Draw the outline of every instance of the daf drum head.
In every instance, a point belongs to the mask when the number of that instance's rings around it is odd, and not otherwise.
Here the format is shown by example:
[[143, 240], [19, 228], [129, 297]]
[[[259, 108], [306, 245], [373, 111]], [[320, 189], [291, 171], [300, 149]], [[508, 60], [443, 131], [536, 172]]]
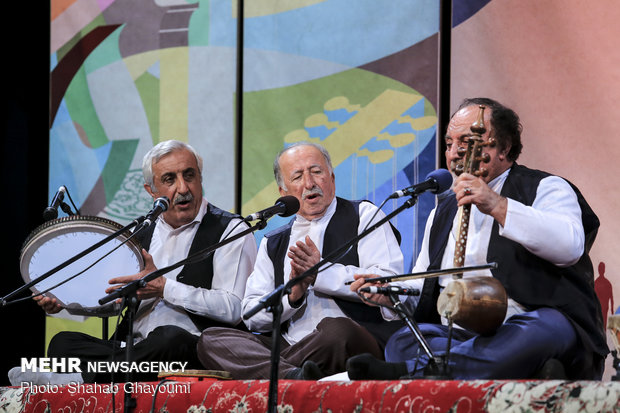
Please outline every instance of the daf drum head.
[[[118, 276], [136, 274], [144, 268], [140, 245], [134, 238], [130, 238], [131, 233], [127, 231], [46, 278], [31, 287], [32, 291], [37, 294], [54, 287], [51, 291], [44, 294], [49, 297], [55, 297], [71, 314], [91, 316], [107, 316], [119, 314], [120, 306], [114, 302], [103, 306], [98, 305], [98, 300], [106, 296], [105, 289], [109, 287], [108, 280]], [[36, 228], [27, 238], [22, 249], [20, 260], [21, 275], [26, 283], [33, 281], [71, 259], [80, 253], [123, 228], [120, 224], [105, 218], [89, 216], [70, 216], [49, 221]]]

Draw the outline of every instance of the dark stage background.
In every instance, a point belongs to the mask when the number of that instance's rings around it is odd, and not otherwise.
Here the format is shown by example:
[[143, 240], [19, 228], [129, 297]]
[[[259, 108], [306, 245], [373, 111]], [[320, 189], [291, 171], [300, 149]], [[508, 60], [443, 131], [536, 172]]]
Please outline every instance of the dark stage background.
[[[49, 119], [48, 81], [49, 77], [49, 2], [8, 2], [3, 8], [2, 32], [4, 55], [3, 63], [4, 91], [2, 98], [2, 119], [0, 124], [2, 151], [2, 174], [5, 184], [4, 188], [5, 197], [1, 208], [3, 223], [2, 262], [4, 275], [0, 293], [2, 297], [24, 284], [19, 273], [19, 254], [23, 241], [34, 228], [43, 222], [42, 214], [47, 202]], [[12, 367], [19, 365], [21, 357], [41, 357], [44, 353], [45, 315], [32, 300], [0, 308], [3, 329], [2, 336], [2, 353], [0, 357], [0, 385], [9, 385], [7, 371]]]

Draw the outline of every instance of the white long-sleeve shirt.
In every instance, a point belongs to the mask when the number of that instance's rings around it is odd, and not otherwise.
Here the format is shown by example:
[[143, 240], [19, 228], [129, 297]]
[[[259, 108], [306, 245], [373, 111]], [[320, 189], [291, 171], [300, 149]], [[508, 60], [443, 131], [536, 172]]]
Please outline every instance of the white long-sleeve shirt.
[[[313, 285], [309, 287], [303, 305], [297, 308], [292, 308], [286, 295], [282, 301], [283, 308], [282, 321], [289, 320], [289, 326], [283, 336], [290, 344], [294, 344], [313, 331], [318, 323], [325, 317], [347, 317], [331, 297], [336, 297], [360, 300], [345, 282], [354, 280], [354, 274], [369, 274], [390, 275], [401, 274], [403, 270], [403, 256], [397, 241], [389, 225], [385, 224], [361, 240], [358, 245], [359, 267], [349, 265], [335, 264], [323, 271], [319, 272]], [[255, 268], [248, 280], [246, 291], [242, 306], [244, 312], [254, 308], [264, 295], [274, 290], [274, 267], [267, 254], [266, 238], [260, 244]], [[323, 217], [309, 221], [297, 214], [291, 230], [289, 246], [309, 235], [320, 251], [322, 251], [325, 231], [336, 209], [337, 200], [334, 199]], [[272, 314], [262, 310], [245, 322], [252, 331], [263, 332], [270, 331], [272, 327]], [[363, 231], [377, 209], [372, 203], [362, 202], [359, 207], [360, 222], [358, 228], [358, 234]], [[289, 257], [284, 258], [284, 283], [288, 281], [291, 269]], [[372, 222], [377, 222], [385, 216], [380, 210]]]
[[[149, 332], [162, 325], [176, 325], [197, 336], [201, 333], [185, 311], [208, 317], [214, 320], [235, 325], [241, 318], [241, 304], [247, 279], [252, 270], [256, 257], [256, 242], [253, 236], [249, 234], [235, 241], [216, 249], [213, 256], [213, 276], [211, 289], [199, 288], [176, 281], [177, 276], [184, 267], [180, 267], [164, 275], [166, 279], [163, 297], [143, 300], [137, 313], [134, 325], [137, 341], [144, 339]], [[199, 212], [192, 222], [176, 229], [167, 224], [162, 216], [158, 218], [149, 249], [157, 268], [163, 268], [187, 258], [192, 241], [207, 210], [208, 201], [203, 198]], [[227, 236], [231, 236], [244, 230], [247, 226], [239, 224], [230, 235], [229, 231], [239, 223], [240, 219], [233, 219], [226, 228], [220, 240]]]
[[[556, 176], [549, 176], [540, 181], [532, 207], [508, 198], [506, 219], [504, 226], [499, 225], [499, 235], [521, 244], [531, 253], [560, 267], [570, 266], [578, 261], [584, 251], [585, 237], [577, 196], [569, 184], [563, 179]], [[479, 211], [473, 204], [471, 210], [464, 266], [487, 264], [487, 254], [494, 218]], [[427, 221], [420, 253], [412, 272], [425, 272], [430, 264], [429, 254], [429, 236], [435, 212], [433, 209]], [[441, 268], [454, 268], [453, 261], [458, 225], [458, 213], [455, 218], [441, 263]], [[499, 194], [510, 171], [508, 170], [489, 183], [489, 187]], [[422, 290], [424, 279], [397, 282], [393, 284]], [[523, 312], [523, 307], [510, 298], [506, 317]], [[463, 273], [464, 278], [483, 275], [491, 276], [490, 270]], [[439, 284], [443, 289], [452, 279], [451, 275], [439, 277]], [[407, 297], [408, 305], [417, 305], [418, 297]], [[393, 314], [383, 311], [384, 316], [389, 319], [393, 319]]]

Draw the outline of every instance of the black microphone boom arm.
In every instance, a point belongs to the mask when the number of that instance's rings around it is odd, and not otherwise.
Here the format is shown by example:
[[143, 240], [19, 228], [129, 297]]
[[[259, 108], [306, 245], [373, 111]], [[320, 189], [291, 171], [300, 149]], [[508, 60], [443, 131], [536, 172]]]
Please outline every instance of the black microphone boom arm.
[[267, 222], [260, 220], [257, 224], [246, 229], [234, 235], [193, 254], [192, 255], [169, 266], [158, 269], [146, 275], [140, 279], [134, 281], [98, 300], [99, 304], [103, 305], [116, 299], [130, 296], [140, 288], [144, 287], [148, 282], [173, 270], [181, 266], [192, 263], [198, 262], [205, 259], [217, 249], [234, 241], [254, 231], [262, 229], [266, 226]]

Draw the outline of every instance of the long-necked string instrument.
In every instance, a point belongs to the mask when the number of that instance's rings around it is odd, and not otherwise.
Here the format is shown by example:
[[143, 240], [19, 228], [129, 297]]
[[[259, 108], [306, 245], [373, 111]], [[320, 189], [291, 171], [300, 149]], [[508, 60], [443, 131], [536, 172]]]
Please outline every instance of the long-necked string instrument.
[[[475, 276], [464, 278], [462, 273], [455, 273], [452, 280], [441, 293], [438, 299], [437, 308], [439, 314], [456, 323], [462, 327], [482, 335], [491, 334], [501, 325], [505, 317], [507, 308], [507, 294], [502, 284], [496, 278], [487, 276]], [[488, 153], [483, 152], [483, 148], [495, 146], [495, 141], [492, 137], [485, 141], [482, 136], [486, 131], [484, 124], [484, 111], [485, 107], [481, 105], [478, 117], [471, 127], [472, 134], [466, 140], [467, 146], [459, 149], [459, 154], [462, 158], [454, 168], [454, 172], [459, 175], [465, 172], [477, 176], [487, 176], [488, 172], [480, 163], [489, 163], [490, 157]], [[459, 225], [456, 239], [455, 252], [453, 264], [456, 269], [464, 266], [471, 208], [471, 203], [459, 207], [458, 214]]]

